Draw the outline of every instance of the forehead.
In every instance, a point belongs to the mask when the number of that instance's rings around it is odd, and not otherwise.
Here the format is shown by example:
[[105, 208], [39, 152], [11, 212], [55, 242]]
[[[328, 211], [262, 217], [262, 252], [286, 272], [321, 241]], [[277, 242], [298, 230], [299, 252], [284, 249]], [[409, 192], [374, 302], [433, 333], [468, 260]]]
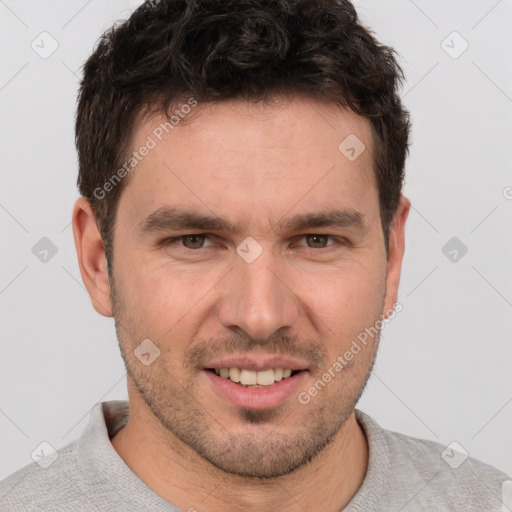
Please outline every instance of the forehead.
[[154, 115], [141, 118], [133, 129], [132, 150], [141, 153], [141, 148], [152, 147], [137, 164], [122, 195], [120, 208], [131, 210], [134, 216], [147, 214], [163, 206], [197, 206], [203, 211], [211, 209], [228, 214], [248, 217], [260, 213], [268, 218], [279, 215], [281, 211], [310, 206], [344, 207], [355, 209], [363, 203], [378, 200], [373, 169], [373, 152], [372, 133], [368, 121], [352, 112], [333, 105], [312, 100], [294, 99], [271, 103], [235, 101], [197, 105], [191, 108], [173, 107], [174, 115], [170, 122], [162, 116]]

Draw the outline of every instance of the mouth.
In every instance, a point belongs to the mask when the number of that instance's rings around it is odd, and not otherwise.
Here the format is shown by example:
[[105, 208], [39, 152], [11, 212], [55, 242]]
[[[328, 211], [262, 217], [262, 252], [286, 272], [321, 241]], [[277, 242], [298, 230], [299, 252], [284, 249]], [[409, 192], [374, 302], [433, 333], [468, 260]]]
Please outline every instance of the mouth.
[[235, 367], [224, 367], [220, 368], [207, 368], [206, 370], [220, 377], [245, 388], [260, 389], [267, 388], [277, 383], [293, 377], [303, 370], [295, 370], [288, 368], [270, 368], [261, 370], [257, 370]]
[[307, 369], [272, 367], [264, 367], [256, 369], [237, 366], [229, 366], [223, 365], [204, 368], [201, 373], [206, 379], [206, 384], [218, 398], [227, 403], [238, 408], [258, 410], [273, 409], [288, 403], [293, 404], [294, 398], [305, 385], [309, 374]]

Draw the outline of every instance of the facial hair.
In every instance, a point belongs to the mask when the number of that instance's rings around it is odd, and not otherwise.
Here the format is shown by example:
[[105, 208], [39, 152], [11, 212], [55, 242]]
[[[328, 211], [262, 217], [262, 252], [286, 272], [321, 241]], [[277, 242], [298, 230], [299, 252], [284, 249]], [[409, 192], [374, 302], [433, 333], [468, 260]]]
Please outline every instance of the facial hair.
[[[320, 342], [277, 333], [263, 343], [257, 343], [249, 337], [234, 332], [226, 338], [192, 341], [182, 360], [174, 353], [172, 339], [158, 339], [161, 355], [147, 368], [133, 354], [134, 348], [146, 337], [140, 326], [144, 324], [127, 311], [111, 277], [111, 297], [119, 346], [127, 371], [128, 377], [154, 417], [169, 436], [169, 444], [182, 443], [191, 449], [203, 460], [224, 473], [250, 478], [269, 479], [287, 475], [306, 465], [321, 453], [334, 439], [352, 413], [365, 387], [374, 363], [380, 334], [350, 363], [307, 405], [297, 402], [287, 403], [270, 410], [238, 409], [238, 427], [234, 429], [226, 425], [221, 415], [215, 415], [208, 411], [208, 404], [197, 388], [200, 360], [233, 353], [263, 352], [267, 355], [279, 354], [301, 358], [308, 362], [308, 369], [316, 382], [332, 364], [324, 347]], [[339, 342], [341, 347], [349, 347], [351, 339]]]

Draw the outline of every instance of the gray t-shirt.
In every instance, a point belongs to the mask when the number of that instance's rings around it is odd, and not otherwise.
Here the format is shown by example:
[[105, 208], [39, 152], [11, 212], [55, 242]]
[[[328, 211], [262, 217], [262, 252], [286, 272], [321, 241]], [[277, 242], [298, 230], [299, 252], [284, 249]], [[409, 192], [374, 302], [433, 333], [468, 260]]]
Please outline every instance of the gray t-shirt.
[[[110, 440], [126, 423], [128, 415], [128, 403], [124, 401], [97, 403], [92, 410], [89, 423], [81, 437], [58, 451], [58, 457], [39, 460], [13, 474], [0, 483], [0, 512], [55, 511], [87, 512], [109, 511], [130, 512], [178, 512], [176, 508], [149, 489], [128, 467], [113, 448]], [[504, 512], [512, 510], [511, 504], [502, 502], [502, 483], [508, 478], [506, 474], [471, 458], [467, 458], [434, 442], [420, 440], [382, 429], [366, 414], [356, 410], [356, 417], [366, 435], [369, 446], [369, 462], [366, 475], [362, 485], [344, 512], [366, 512], [379, 511], [404, 512], [419, 511]], [[505, 485], [505, 491], [510, 493], [510, 479]]]

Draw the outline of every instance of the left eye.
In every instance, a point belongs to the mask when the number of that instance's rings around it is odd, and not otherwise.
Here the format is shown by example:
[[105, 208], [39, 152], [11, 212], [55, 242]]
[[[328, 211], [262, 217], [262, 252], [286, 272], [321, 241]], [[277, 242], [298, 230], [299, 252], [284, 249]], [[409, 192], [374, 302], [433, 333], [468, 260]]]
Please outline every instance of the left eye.
[[328, 235], [309, 234], [302, 237], [306, 242], [308, 247], [313, 248], [323, 248], [334, 244], [327, 244], [330, 238], [332, 241], [332, 237]]

